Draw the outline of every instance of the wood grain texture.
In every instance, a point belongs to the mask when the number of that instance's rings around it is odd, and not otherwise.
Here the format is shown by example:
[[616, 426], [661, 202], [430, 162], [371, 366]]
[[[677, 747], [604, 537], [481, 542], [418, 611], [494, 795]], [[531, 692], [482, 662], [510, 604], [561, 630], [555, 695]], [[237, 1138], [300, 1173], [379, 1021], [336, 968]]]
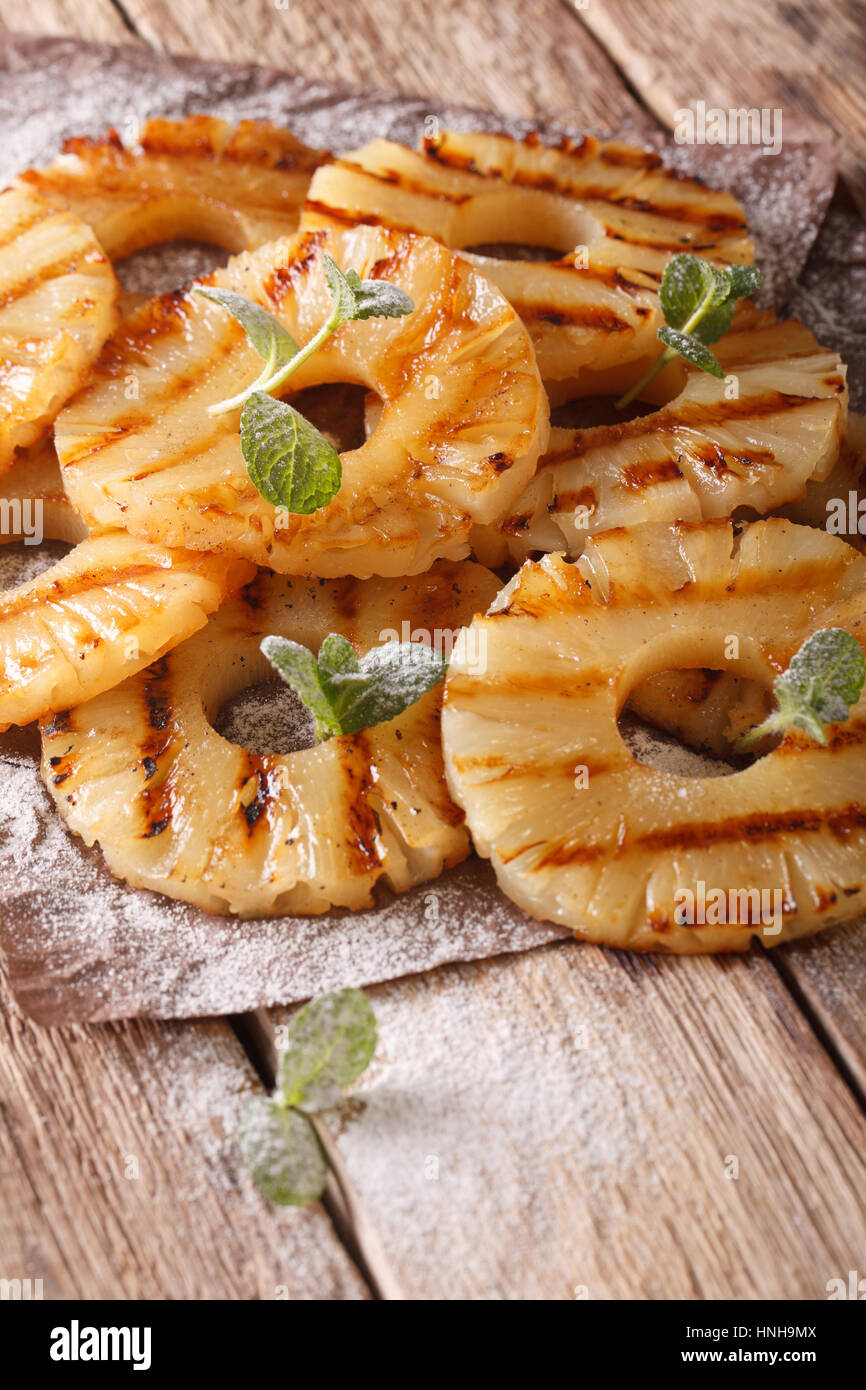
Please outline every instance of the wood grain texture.
[[109, 43], [126, 43], [135, 41], [135, 36], [125, 22], [119, 9], [109, 0], [65, 0], [29, 0], [25, 9], [18, 0], [0, 0], [0, 27], [35, 34], [72, 35]]
[[823, 933], [813, 939], [794, 943], [786, 950], [773, 954], [772, 962], [827, 1038], [864, 1102], [866, 1102], [866, 925], [860, 922]]
[[663, 124], [673, 127], [675, 111], [703, 98], [709, 106], [783, 109], [783, 122], [805, 119], [830, 125], [845, 141], [842, 168], [862, 208], [866, 209], [866, 18], [863, 6], [846, 0], [729, 0], [655, 0], [650, 6], [642, 0], [590, 0], [585, 6], [572, 0], [579, 18], [629, 80], [637, 94]]
[[320, 1206], [294, 1211], [270, 1208], [258, 1195], [240, 1162], [235, 1141], [237, 1118], [244, 1101], [261, 1087], [228, 1022], [212, 1021], [180, 1025], [141, 1023], [118, 1026], [42, 1030], [15, 1013], [0, 1011], [0, 1278], [42, 1278], [45, 1298], [104, 1299], [363, 1299], [369, 1295]]
[[477, 966], [455, 966], [369, 991], [382, 1035], [374, 1065], [340, 1113], [328, 1118], [350, 1173], [384, 1242], [397, 1278], [409, 1298], [824, 1298], [826, 1280], [862, 1262], [866, 1225], [862, 1201], [866, 1121], [766, 958], [641, 959], [567, 943]]
[[413, 0], [371, 0], [347, 5], [346, 0], [318, 0], [314, 5], [290, 0], [284, 9], [270, 0], [247, 0], [241, 5], [193, 0], [126, 0], [125, 8], [140, 34], [155, 47], [210, 58], [268, 63], [329, 80], [342, 79], [357, 85], [392, 88], [445, 101], [472, 104], [518, 116], [573, 114], [580, 124], [609, 128], [646, 120], [638, 104], [633, 101], [598, 45], [559, 0], [441, 0], [425, 5]]

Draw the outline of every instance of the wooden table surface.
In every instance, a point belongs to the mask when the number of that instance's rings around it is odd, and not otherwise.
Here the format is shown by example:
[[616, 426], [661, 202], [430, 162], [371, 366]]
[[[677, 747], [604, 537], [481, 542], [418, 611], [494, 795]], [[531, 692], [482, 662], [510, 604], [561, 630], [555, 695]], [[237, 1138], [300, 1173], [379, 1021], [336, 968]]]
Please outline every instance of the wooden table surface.
[[[717, 959], [641, 959], [569, 943], [473, 965], [451, 967], [370, 990], [382, 1037], [375, 1062], [333, 1131], [354, 1196], [349, 1217], [332, 1191], [324, 1203], [298, 1212], [268, 1208], [241, 1169], [233, 1139], [240, 1105], [256, 1088], [273, 1018], [40, 1029], [9, 1008], [0, 1018], [0, 1277], [42, 1278], [46, 1298], [823, 1298], [827, 1279], [866, 1268], [866, 1042], [862, 927], [851, 927], [776, 952]], [[703, 96], [711, 105], [777, 106], [834, 127], [846, 140], [844, 170], [857, 194], [866, 191], [866, 91], [861, 7], [838, 0], [798, 3], [607, 0], [435, 0], [288, 0], [62, 0], [0, 1], [0, 23], [17, 28], [272, 65], [526, 115], [560, 115], [586, 127], [670, 123], [677, 107]]]

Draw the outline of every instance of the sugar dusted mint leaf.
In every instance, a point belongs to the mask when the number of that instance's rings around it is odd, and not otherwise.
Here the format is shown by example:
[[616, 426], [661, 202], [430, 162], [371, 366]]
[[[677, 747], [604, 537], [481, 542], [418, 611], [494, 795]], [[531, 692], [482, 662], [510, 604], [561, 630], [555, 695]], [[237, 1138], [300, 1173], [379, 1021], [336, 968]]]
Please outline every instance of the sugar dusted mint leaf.
[[277, 1077], [278, 1089], [284, 1104], [315, 1112], [329, 1108], [340, 1100], [344, 1089], [358, 1078], [368, 1066], [377, 1046], [377, 1027], [374, 1013], [365, 995], [358, 989], [344, 989], [320, 996], [299, 1010], [289, 1025]]
[[258, 1188], [266, 1199], [278, 1205], [301, 1206], [318, 1199], [324, 1190], [327, 1174], [327, 1164], [313, 1127], [305, 1116], [263, 1095], [251, 1101], [243, 1115], [239, 1135], [242, 1156]]
[[712, 351], [695, 335], [664, 326], [658, 330], [658, 337], [667, 347], [672, 349], [679, 355], [704, 371], [718, 378], [724, 378], [724, 371]]
[[361, 280], [356, 271], [351, 269], [344, 273], [328, 253], [322, 252], [326, 279], [334, 304], [333, 316], [337, 325], [354, 320], [364, 320], [374, 317], [401, 317], [411, 312], [414, 307], [413, 301], [401, 288], [386, 280]]
[[216, 287], [196, 286], [196, 293], [228, 310], [243, 327], [253, 348], [272, 371], [288, 363], [299, 351], [298, 345], [276, 317], [262, 306], [236, 292]]
[[322, 681], [344, 733], [354, 733], [397, 717], [443, 679], [447, 668], [443, 657], [427, 644], [409, 642], [405, 643], [391, 641], [373, 648], [360, 659], [358, 672], [339, 672]]
[[326, 438], [302, 415], [288, 403], [279, 401], [262, 391], [255, 391], [247, 400], [242, 413], [240, 430], [241, 448], [250, 478], [262, 496], [274, 505], [295, 514], [308, 514], [328, 504], [339, 490], [342, 478], [341, 457]]
[[343, 734], [353, 734], [395, 718], [441, 681], [445, 675], [446, 661], [427, 644], [390, 642], [375, 647], [359, 658], [350, 643], [339, 634], [331, 633], [324, 639], [316, 661], [307, 649], [284, 638], [271, 636], [264, 639], [260, 647], [267, 658], [313, 713], [319, 741]]
[[822, 746], [828, 743], [827, 726], [847, 720], [851, 708], [859, 701], [866, 678], [866, 661], [862, 647], [853, 635], [843, 629], [833, 628], [819, 630], [808, 638], [793, 657], [786, 672], [776, 679], [773, 685], [779, 708], [745, 735], [740, 744], [744, 748], [766, 735], [793, 727], [801, 729]]
[[763, 274], [752, 266], [730, 266], [719, 269], [710, 262], [692, 253], [678, 253], [666, 265], [660, 288], [660, 303], [666, 322], [658, 331], [658, 337], [665, 346], [652, 366], [616, 403], [621, 410], [638, 396], [663, 368], [678, 355], [714, 376], [724, 378], [724, 372], [715, 356], [705, 345], [718, 341], [730, 329], [737, 299], [753, 292], [763, 281]]

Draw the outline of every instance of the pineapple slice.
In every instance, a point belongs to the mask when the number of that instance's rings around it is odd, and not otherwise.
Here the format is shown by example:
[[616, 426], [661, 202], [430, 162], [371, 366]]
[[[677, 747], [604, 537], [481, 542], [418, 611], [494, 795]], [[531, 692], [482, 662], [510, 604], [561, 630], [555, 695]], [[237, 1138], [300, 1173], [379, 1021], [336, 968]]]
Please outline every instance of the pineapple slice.
[[532, 136], [522, 141], [491, 134], [447, 132], [419, 153], [380, 138], [315, 172], [301, 222], [301, 228], [379, 222], [435, 236], [453, 249], [510, 244], [550, 246], [561, 254], [554, 262], [503, 259], [493, 254], [473, 257], [483, 274], [500, 288], [529, 327], [544, 382], [555, 398], [620, 390], [639, 377], [657, 350], [656, 332], [662, 321], [657, 290], [666, 263], [673, 252], [692, 251], [719, 262], [752, 263], [753, 253], [742, 208], [734, 199], [663, 167], [657, 154], [629, 145], [587, 137], [548, 148]]
[[18, 451], [42, 439], [60, 407], [78, 389], [116, 323], [118, 288], [114, 273], [89, 227], [67, 212], [57, 210], [24, 188], [6, 188], [0, 195], [0, 473], [9, 468]]
[[[731, 757], [736, 739], [747, 729], [761, 722], [773, 704], [767, 688], [729, 672], [683, 670], [662, 672], [641, 683], [630, 695], [629, 707], [638, 717], [675, 736], [682, 742], [723, 760]], [[829, 530], [863, 552], [865, 538], [855, 529], [859, 504], [866, 496], [863, 477], [866, 470], [866, 417], [849, 412], [847, 432], [836, 466], [824, 480], [809, 480], [803, 499], [779, 509], [778, 515], [793, 521]], [[847, 521], [843, 529], [835, 529], [843, 513]]]
[[24, 451], [11, 470], [0, 478], [0, 544], [16, 541], [33, 532], [37, 523], [43, 539], [63, 541], [76, 544], [88, 535], [87, 528], [73, 508], [65, 492], [53, 441], [46, 439], [31, 449]]
[[67, 141], [60, 156], [45, 168], [28, 170], [18, 181], [60, 209], [68, 209], [91, 226], [107, 255], [116, 261], [146, 247], [180, 237], [213, 243], [235, 253], [295, 231], [312, 172], [330, 157], [326, 152], [308, 148], [288, 132], [265, 122], [243, 121], [235, 128], [219, 118], [197, 115], [178, 120], [149, 120], [138, 130], [134, 144], [127, 148], [113, 129], [103, 139], [74, 138]]
[[[686, 778], [636, 763], [617, 731], [617, 717], [631, 689], [651, 672], [684, 665], [722, 666], [733, 635], [739, 642], [738, 672], [767, 687], [808, 635], [823, 627], [846, 627], [866, 646], [866, 560], [842, 540], [777, 518], [753, 523], [737, 538], [731, 521], [622, 529], [594, 537], [576, 566], [555, 555], [524, 565], [487, 617], [477, 619], [453, 652], [442, 715], [448, 785], [465, 811], [477, 851], [492, 860], [502, 889], [527, 912], [572, 928], [579, 937], [620, 947], [683, 953], [745, 949], [755, 934], [768, 946], [854, 916], [866, 909], [866, 692], [845, 723], [832, 726], [827, 748], [791, 731], [775, 750], [730, 777]], [[730, 921], [679, 926], [674, 913], [687, 891], [699, 899], [702, 882], [708, 894], [765, 890], [767, 913], [778, 906], [780, 930], [774, 934], [749, 917], [753, 902], [726, 898]], [[476, 674], [466, 653], [486, 650], [486, 669]]]
[[89, 699], [144, 667], [198, 629], [226, 595], [248, 579], [252, 567], [227, 557], [167, 551], [118, 532], [84, 540], [55, 565], [17, 588], [0, 593], [0, 732], [15, 724], [21, 725]]
[[659, 523], [726, 516], [743, 506], [761, 514], [802, 497], [810, 480], [823, 480], [835, 465], [845, 431], [847, 412], [846, 369], [836, 353], [820, 346], [810, 332], [796, 321], [782, 322], [747, 305], [714, 350], [727, 375], [724, 381], [680, 362], [683, 387], [665, 408], [624, 423], [581, 430], [553, 429], [548, 452], [530, 483], [502, 523], [475, 531], [473, 541], [479, 560], [495, 566], [508, 558], [520, 562], [535, 550], [563, 551], [573, 558], [581, 553], [590, 534], [649, 521]]
[[325, 577], [420, 573], [438, 557], [461, 559], [468, 553], [471, 526], [501, 517], [531, 476], [548, 435], [547, 405], [527, 332], [508, 303], [473, 268], [430, 239], [361, 226], [347, 231], [309, 233], [236, 258], [203, 282], [232, 288], [275, 312], [299, 343], [308, 341], [331, 312], [320, 251], [326, 248], [344, 268], [392, 281], [408, 292], [416, 307], [407, 317], [347, 323], [289, 381], [290, 392], [326, 382], [362, 382], [383, 400], [382, 418], [362, 448], [342, 453], [343, 486], [331, 503], [308, 516], [292, 515], [264, 500], [250, 481], [240, 447], [237, 412], [209, 419], [206, 407], [243, 390], [262, 368], [239, 325], [224, 310], [186, 289], [150, 302], [132, 314], [107, 348], [93, 382], [57, 420], [56, 441], [67, 491], [82, 515], [94, 528], [119, 528], [168, 545], [231, 552], [285, 573], [314, 573]]
[[258, 649], [263, 636], [277, 632], [317, 651], [328, 631], [342, 632], [360, 652], [409, 630], [445, 647], [456, 630], [489, 605], [499, 588], [496, 578], [476, 564], [441, 562], [426, 574], [409, 580], [321, 581], [280, 577], [264, 571], [193, 638], [157, 664], [47, 726], [43, 732], [43, 776], [69, 826], [89, 844], [99, 841], [111, 871], [133, 883], [194, 903], [209, 911], [244, 915], [321, 913], [331, 907], [368, 907], [379, 881], [400, 893], [466, 858], [470, 847], [461, 812], [451, 802], [445, 784], [439, 733], [441, 685], [389, 722], [286, 755], [256, 755], [218, 735], [211, 723], [224, 703], [246, 687], [274, 674]]

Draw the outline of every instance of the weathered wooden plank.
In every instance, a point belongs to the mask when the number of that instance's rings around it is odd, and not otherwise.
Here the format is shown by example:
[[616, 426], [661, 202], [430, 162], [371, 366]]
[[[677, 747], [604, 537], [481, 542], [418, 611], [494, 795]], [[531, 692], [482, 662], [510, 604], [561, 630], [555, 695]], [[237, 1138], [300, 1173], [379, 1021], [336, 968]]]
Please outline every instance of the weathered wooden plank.
[[862, 1097], [866, 1098], [866, 924], [861, 922], [825, 932], [812, 939], [794, 943], [771, 958], [790, 987], [798, 994], [836, 1052]]
[[569, 943], [474, 966], [456, 966], [370, 990], [382, 1038], [372, 1067], [342, 1111], [329, 1118], [344, 1159], [406, 1296], [456, 1298], [822, 1298], [827, 1280], [859, 1264], [866, 1237], [862, 1200], [866, 1120], [766, 958], [638, 958]]
[[719, 1], [695, 5], [692, 0], [657, 0], [650, 6], [639, 0], [606, 0], [583, 5], [574, 1], [575, 12], [627, 77], [641, 99], [666, 126], [673, 126], [675, 111], [702, 99], [710, 106], [783, 109], [785, 122], [805, 118], [830, 125], [845, 142], [842, 167], [863, 208], [866, 204], [866, 31], [861, 7], [842, 0], [822, 0], [822, 4], [794, 5], [782, 0], [742, 0], [735, 6]]
[[73, 35], [92, 40], [113, 43], [136, 42], [135, 36], [125, 22], [119, 9], [109, 0], [88, 0], [82, 5], [79, 0], [31, 0], [24, 11], [19, 0], [0, 0], [0, 27], [32, 34]]
[[0, 1011], [0, 1274], [7, 1278], [42, 1279], [45, 1298], [106, 1299], [363, 1299], [370, 1295], [320, 1206], [294, 1211], [271, 1208], [258, 1196], [238, 1157], [235, 1137], [238, 1115], [246, 1098], [261, 1086], [228, 1023], [214, 1020], [179, 1025], [138, 1022], [123, 1026], [43, 1030], [13, 1011]]
[[408, 0], [368, 0], [348, 6], [344, 0], [322, 0], [310, 5], [291, 0], [284, 6], [269, 0], [245, 0], [244, 5], [209, 6], [205, 18], [200, 0], [126, 0], [125, 8], [140, 34], [155, 47], [210, 58], [269, 63], [325, 80], [344, 80], [356, 85], [392, 88], [449, 102], [479, 105], [519, 117], [569, 113], [581, 124], [606, 128], [645, 119], [595, 41], [558, 0], [500, 0], [493, 6], [482, 0], [442, 0], [423, 6]]

